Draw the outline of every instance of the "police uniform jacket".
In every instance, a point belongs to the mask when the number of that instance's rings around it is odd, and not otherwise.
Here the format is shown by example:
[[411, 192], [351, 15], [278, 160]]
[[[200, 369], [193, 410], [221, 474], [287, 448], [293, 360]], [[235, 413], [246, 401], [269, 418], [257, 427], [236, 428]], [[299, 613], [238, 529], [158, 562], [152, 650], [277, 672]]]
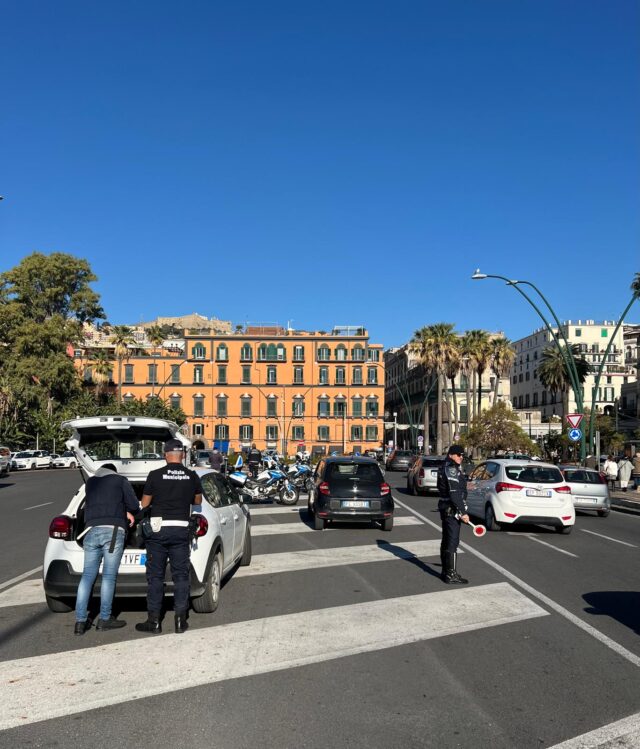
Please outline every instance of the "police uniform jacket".
[[438, 471], [437, 482], [437, 488], [440, 495], [440, 500], [438, 506], [440, 510], [450, 508], [454, 513], [467, 514], [467, 482], [466, 477], [460, 466], [448, 457]]

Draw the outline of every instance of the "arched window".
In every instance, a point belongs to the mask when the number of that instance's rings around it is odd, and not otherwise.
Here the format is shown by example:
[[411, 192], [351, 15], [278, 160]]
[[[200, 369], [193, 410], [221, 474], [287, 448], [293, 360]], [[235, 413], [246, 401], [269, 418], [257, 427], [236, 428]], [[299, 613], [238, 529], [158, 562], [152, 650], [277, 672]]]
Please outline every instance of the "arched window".
[[364, 349], [360, 344], [356, 344], [352, 349], [352, 359], [355, 361], [364, 361], [365, 356]]
[[266, 352], [267, 361], [277, 361], [277, 347], [272, 343], [267, 345], [267, 354]]
[[192, 347], [192, 358], [201, 360], [206, 358], [206, 350], [204, 345], [200, 341]]
[[258, 348], [258, 361], [266, 361], [267, 359], [267, 345], [263, 343]]
[[241, 361], [246, 362], [252, 361], [252, 347], [247, 343], [242, 346], [241, 351]]
[[326, 344], [322, 344], [318, 347], [317, 356], [318, 361], [330, 361], [330, 347]]
[[346, 361], [347, 357], [347, 349], [342, 343], [336, 346], [335, 352], [335, 356], [336, 360], [341, 361]]
[[228, 349], [225, 343], [221, 343], [217, 346], [216, 353], [216, 361], [228, 361]]

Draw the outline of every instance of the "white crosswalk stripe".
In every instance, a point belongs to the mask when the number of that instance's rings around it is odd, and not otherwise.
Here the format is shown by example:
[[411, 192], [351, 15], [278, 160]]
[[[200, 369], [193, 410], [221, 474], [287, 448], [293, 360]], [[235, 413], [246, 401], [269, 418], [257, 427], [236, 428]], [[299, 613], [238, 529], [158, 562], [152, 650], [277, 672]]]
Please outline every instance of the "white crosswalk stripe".
[[[308, 532], [317, 533], [313, 528], [301, 522], [296, 522], [292, 523], [252, 524], [251, 533], [252, 537], [281, 535], [281, 534], [304, 533]], [[420, 520], [411, 516], [402, 516], [394, 519], [394, 526], [421, 526], [422, 524]], [[331, 526], [326, 530], [339, 530], [339, 526]]]

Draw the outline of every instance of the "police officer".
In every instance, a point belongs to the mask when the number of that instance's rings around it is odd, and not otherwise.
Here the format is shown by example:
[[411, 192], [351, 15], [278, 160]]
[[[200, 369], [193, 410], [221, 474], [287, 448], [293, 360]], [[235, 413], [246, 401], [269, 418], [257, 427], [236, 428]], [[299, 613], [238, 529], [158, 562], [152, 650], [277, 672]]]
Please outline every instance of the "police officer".
[[438, 507], [442, 522], [442, 540], [441, 545], [442, 581], [448, 584], [467, 584], [468, 580], [460, 576], [456, 570], [457, 556], [461, 522], [469, 523], [466, 500], [467, 494], [466, 477], [460, 468], [465, 453], [460, 445], [452, 445], [449, 449], [445, 462], [438, 471], [437, 486], [440, 497]]
[[178, 439], [170, 439], [164, 445], [165, 466], [149, 473], [140, 506], [150, 509], [151, 534], [146, 538], [147, 621], [136, 625], [136, 630], [151, 633], [160, 633], [166, 563], [170, 563], [174, 589], [175, 633], [182, 633], [188, 628], [187, 617], [190, 591], [189, 538], [189, 520], [192, 506], [199, 512], [202, 501], [202, 488], [198, 475], [183, 465], [184, 447]]
[[262, 460], [262, 454], [257, 448], [255, 443], [253, 443], [249, 451], [247, 456], [247, 460], [249, 471], [250, 476], [255, 477], [258, 473], [260, 464]]

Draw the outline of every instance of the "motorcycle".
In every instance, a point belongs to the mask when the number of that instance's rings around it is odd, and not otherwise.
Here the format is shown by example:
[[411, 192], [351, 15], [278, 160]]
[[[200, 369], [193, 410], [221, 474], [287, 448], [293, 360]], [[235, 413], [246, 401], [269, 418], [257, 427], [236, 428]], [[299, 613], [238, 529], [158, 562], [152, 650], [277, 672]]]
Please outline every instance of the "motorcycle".
[[241, 493], [252, 502], [260, 502], [261, 500], [273, 498], [277, 503], [287, 505], [296, 505], [299, 498], [299, 490], [290, 480], [283, 470], [276, 465], [260, 471], [255, 478], [249, 478], [242, 470], [242, 457], [236, 462], [235, 471], [227, 477], [234, 485], [238, 487]]
[[304, 462], [299, 462], [297, 461], [289, 466], [287, 470], [287, 476], [292, 484], [300, 491], [304, 490], [309, 494], [313, 486], [312, 471], [311, 467]]

